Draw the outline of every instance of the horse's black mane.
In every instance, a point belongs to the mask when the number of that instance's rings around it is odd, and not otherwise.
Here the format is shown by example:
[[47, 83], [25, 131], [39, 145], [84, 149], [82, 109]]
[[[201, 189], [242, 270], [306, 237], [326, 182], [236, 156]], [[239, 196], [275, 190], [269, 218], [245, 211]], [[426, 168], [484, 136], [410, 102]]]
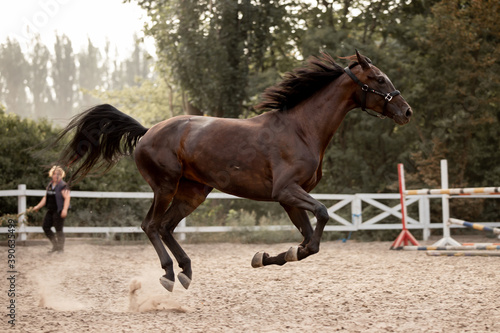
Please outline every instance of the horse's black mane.
[[[322, 53], [321, 57], [310, 57], [304, 67], [295, 69], [285, 74], [281, 82], [265, 90], [261, 97], [262, 101], [254, 107], [257, 110], [264, 110], [269, 109], [283, 111], [290, 109], [294, 107], [307, 98], [342, 75], [344, 71], [343, 67], [337, 64], [331, 56], [326, 53]], [[346, 59], [353, 60], [353, 56]], [[355, 66], [354, 62], [351, 66]]]

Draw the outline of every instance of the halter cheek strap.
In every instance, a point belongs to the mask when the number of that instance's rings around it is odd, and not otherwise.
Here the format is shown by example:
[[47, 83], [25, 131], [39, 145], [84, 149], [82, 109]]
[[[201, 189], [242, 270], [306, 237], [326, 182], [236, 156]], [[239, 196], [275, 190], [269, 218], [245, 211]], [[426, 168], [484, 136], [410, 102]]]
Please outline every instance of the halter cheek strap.
[[[389, 93], [383, 93], [374, 89], [363, 83], [357, 78], [355, 74], [354, 75], [348, 66], [344, 70], [349, 77], [362, 88], [363, 93], [362, 95], [361, 106], [362, 110], [366, 112], [371, 115], [373, 115], [366, 110], [366, 99], [367, 93], [373, 93], [383, 97], [385, 101], [382, 114], [383, 118], [387, 117], [387, 104], [391, 101], [394, 96], [400, 95], [400, 91], [396, 90]], [[373, 116], [381, 117], [378, 114]]]

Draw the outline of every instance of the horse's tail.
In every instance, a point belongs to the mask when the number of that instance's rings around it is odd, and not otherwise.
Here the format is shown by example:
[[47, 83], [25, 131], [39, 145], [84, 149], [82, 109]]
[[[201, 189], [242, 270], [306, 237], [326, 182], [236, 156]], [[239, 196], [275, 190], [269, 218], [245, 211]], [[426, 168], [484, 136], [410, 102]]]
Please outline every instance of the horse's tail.
[[96, 170], [104, 170], [103, 173], [109, 171], [118, 161], [120, 157], [132, 154], [138, 141], [148, 130], [133, 118], [123, 113], [114, 107], [108, 104], [101, 104], [93, 107], [74, 117], [68, 125], [57, 137], [56, 143], [60, 141], [69, 131], [76, 130], [75, 134], [70, 143], [66, 145], [61, 154], [60, 163], [68, 167], [76, 164], [79, 165], [70, 178], [70, 182], [79, 180], [85, 177], [92, 169]]

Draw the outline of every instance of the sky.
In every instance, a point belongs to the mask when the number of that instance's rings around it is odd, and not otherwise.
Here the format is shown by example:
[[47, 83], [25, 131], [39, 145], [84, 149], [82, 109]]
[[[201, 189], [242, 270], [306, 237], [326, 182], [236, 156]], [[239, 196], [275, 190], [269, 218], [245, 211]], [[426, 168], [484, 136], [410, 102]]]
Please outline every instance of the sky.
[[[42, 41], [49, 49], [53, 49], [56, 34], [66, 34], [72, 42], [73, 50], [77, 52], [86, 47], [88, 38], [98, 47], [102, 50], [109, 40], [113, 51], [117, 50], [117, 57], [122, 60], [129, 56], [133, 49], [134, 33], [139, 37], [143, 37], [142, 29], [147, 18], [146, 13], [135, 2], [123, 4], [123, 0], [23, 0], [19, 1], [0, 1], [0, 43], [4, 43], [8, 37], [18, 39], [24, 52], [28, 49], [35, 33], [39, 34]], [[154, 43], [152, 38], [146, 38], [146, 48], [154, 54]]]

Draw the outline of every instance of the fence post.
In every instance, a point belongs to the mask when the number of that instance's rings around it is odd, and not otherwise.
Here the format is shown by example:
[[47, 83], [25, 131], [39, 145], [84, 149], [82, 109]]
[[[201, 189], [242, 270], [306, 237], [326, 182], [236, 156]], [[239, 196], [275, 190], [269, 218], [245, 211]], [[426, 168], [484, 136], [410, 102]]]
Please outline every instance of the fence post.
[[[179, 241], [185, 241], [186, 239], [186, 233], [182, 232], [180, 233], [179, 234]], [[183, 228], [186, 227], [186, 218], [184, 218], [180, 221], [179, 226], [179, 227]]]
[[19, 227], [19, 231], [18, 233], [20, 238], [18, 239], [21, 241], [26, 241], [27, 238], [25, 226], [24, 220], [25, 221], [26, 203], [26, 186], [25, 184], [21, 184], [17, 186], [20, 192], [18, 196], [18, 214], [24, 213], [21, 215], [19, 215], [18, 222]]
[[357, 196], [359, 195], [354, 195], [354, 197], [351, 203], [352, 223], [356, 230], [360, 230], [359, 229], [362, 223], [362, 206], [361, 199]]
[[426, 241], [429, 239], [430, 235], [430, 209], [429, 198], [426, 196], [421, 196], [419, 200], [419, 218], [420, 222], [423, 226], [423, 240]]

